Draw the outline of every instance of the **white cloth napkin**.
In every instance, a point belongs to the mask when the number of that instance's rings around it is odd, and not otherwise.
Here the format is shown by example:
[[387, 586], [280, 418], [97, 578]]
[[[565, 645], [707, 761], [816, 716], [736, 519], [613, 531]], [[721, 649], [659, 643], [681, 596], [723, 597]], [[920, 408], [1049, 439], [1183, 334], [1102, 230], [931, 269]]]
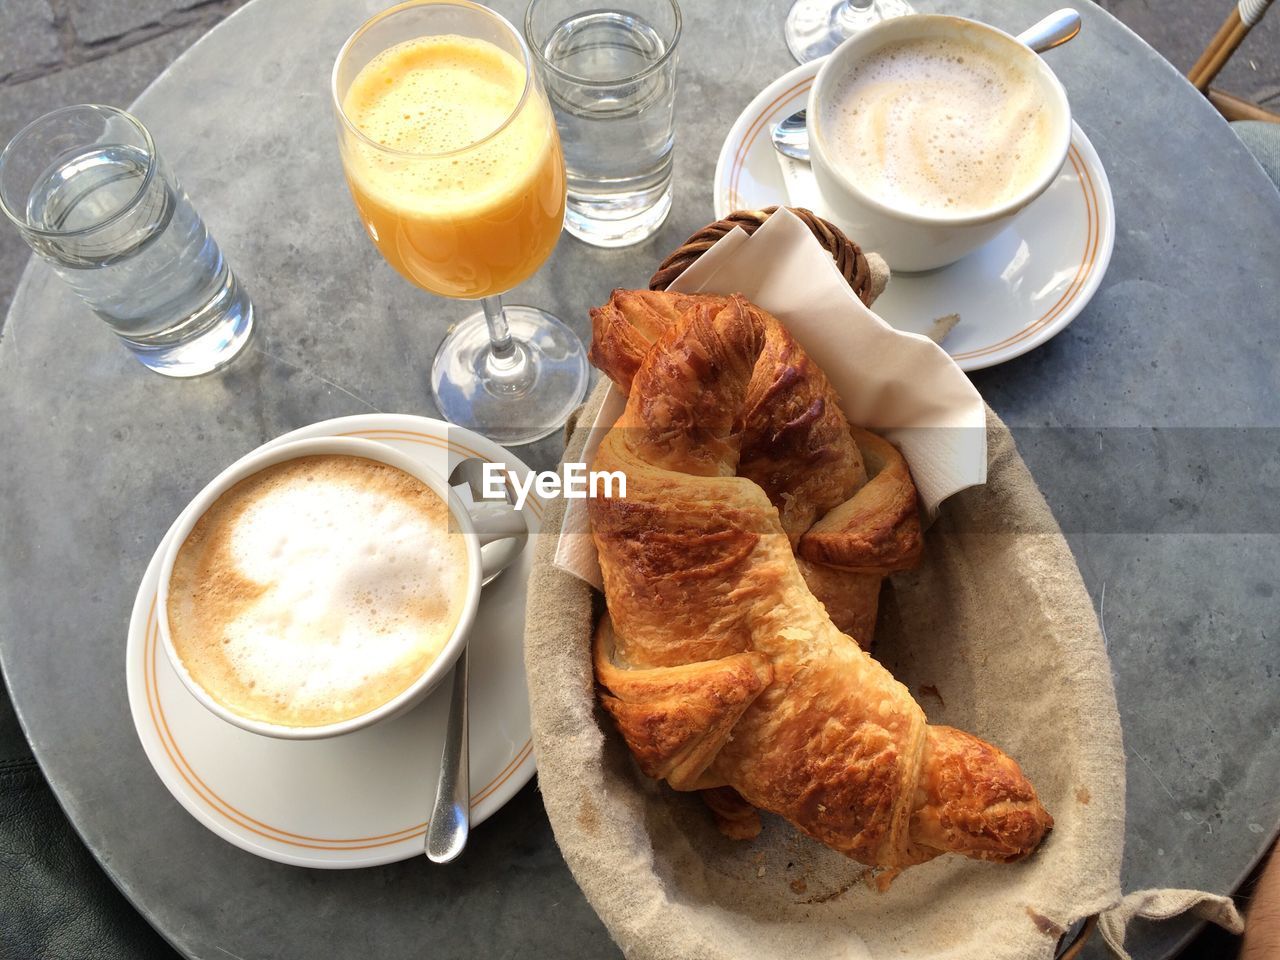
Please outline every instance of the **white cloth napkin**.
[[[739, 293], [778, 318], [828, 377], [850, 422], [880, 431], [901, 449], [910, 467], [926, 513], [932, 517], [943, 500], [960, 490], [986, 482], [985, 406], [975, 387], [938, 345], [923, 336], [894, 330], [857, 299], [830, 256], [797, 217], [781, 209], [750, 237], [740, 230], [732, 231], [708, 250], [670, 286], [680, 292]], [[556, 566], [600, 588], [602, 582], [584, 500], [573, 500], [567, 507], [555, 558]], [[602, 438], [621, 413], [626, 399], [615, 386], [601, 408], [583, 456], [589, 466]]]

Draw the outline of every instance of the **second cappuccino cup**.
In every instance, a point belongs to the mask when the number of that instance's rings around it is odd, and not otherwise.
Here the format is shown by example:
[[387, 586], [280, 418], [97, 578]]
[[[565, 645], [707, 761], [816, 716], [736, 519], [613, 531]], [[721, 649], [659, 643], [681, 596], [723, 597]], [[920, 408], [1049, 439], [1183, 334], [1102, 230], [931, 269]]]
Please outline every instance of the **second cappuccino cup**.
[[252, 452], [222, 472], [201, 491], [175, 523], [159, 575], [158, 620], [162, 643], [182, 683], [209, 712], [250, 732], [282, 739], [318, 739], [349, 733], [404, 713], [422, 700], [447, 675], [465, 644], [477, 611], [482, 583], [520, 555], [527, 533], [523, 517], [504, 501], [464, 503], [442, 475], [414, 457], [376, 441], [353, 437], [322, 437], [287, 442]]
[[827, 58], [810, 89], [808, 113], [812, 168], [829, 216], [864, 248], [878, 252], [895, 271], [923, 271], [949, 265], [989, 241], [1055, 180], [1064, 163], [1071, 136], [1070, 108], [1062, 84], [1039, 56], [1010, 35], [982, 23], [952, 16], [916, 15], [884, 21], [852, 37]]

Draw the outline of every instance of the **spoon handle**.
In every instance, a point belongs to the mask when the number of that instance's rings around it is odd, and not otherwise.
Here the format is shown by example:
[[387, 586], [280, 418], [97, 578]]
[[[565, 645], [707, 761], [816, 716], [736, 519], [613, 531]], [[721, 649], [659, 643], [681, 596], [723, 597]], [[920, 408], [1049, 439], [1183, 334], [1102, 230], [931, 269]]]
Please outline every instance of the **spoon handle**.
[[437, 793], [426, 836], [425, 851], [428, 858], [435, 863], [446, 863], [453, 860], [463, 851], [468, 839], [470, 820], [468, 700], [468, 653], [465, 645], [454, 666], [450, 704]]
[[1068, 41], [1079, 33], [1081, 26], [1081, 18], [1076, 10], [1069, 8], [1062, 8], [1048, 15], [1019, 34], [1015, 38], [1037, 53], [1041, 53]]

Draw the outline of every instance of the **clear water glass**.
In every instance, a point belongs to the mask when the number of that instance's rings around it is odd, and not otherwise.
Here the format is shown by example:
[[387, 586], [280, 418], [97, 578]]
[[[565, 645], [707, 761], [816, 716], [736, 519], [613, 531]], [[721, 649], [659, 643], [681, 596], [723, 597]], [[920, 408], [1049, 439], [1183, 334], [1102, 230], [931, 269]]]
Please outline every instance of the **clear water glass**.
[[906, 0], [795, 0], [785, 22], [785, 37], [789, 50], [798, 62], [805, 63], [831, 53], [844, 40], [880, 21], [916, 12]]
[[158, 153], [149, 131], [135, 118], [122, 110], [102, 105], [78, 105], [58, 109], [30, 123], [0, 152], [0, 206], [31, 246], [109, 326], [146, 367], [170, 377], [188, 377], [207, 373], [229, 362], [248, 342], [253, 328], [253, 309], [197, 211]]
[[573, 236], [599, 247], [618, 247], [637, 243], [654, 234], [671, 210], [678, 39], [681, 32], [681, 12], [676, 0], [620, 0], [614, 5], [590, 6], [575, 0], [531, 0], [525, 19], [525, 35], [536, 58], [554, 111], [564, 150], [568, 189], [565, 227]]

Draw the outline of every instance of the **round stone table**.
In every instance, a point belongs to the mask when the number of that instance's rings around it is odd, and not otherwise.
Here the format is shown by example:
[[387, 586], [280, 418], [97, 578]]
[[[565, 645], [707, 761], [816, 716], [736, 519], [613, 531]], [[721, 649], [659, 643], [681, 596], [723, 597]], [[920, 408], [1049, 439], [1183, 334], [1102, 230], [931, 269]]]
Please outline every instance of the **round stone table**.
[[[374, 410], [433, 415], [426, 373], [436, 344], [465, 307], [413, 290], [386, 265], [361, 231], [340, 174], [326, 84], [342, 39], [384, 0], [257, 0], [228, 19], [170, 68], [135, 104], [244, 280], [257, 306], [258, 333], [250, 351], [221, 374], [183, 383], [144, 371], [41, 263], [26, 271], [0, 345], [0, 652], [13, 699], [41, 764], [71, 819], [112, 877], [156, 927], [184, 953], [203, 958], [419, 957], [424, 956], [612, 957], [618, 953], [563, 866], [533, 783], [480, 829], [461, 862], [441, 869], [422, 860], [354, 872], [307, 871], [257, 859], [208, 833], [171, 798], [147, 763], [132, 727], [125, 695], [124, 646], [130, 607], [146, 562], [173, 516], [216, 470], [259, 443], [311, 421]], [[1093, 302], [1065, 333], [1021, 359], [975, 375], [976, 385], [1017, 434], [1023, 454], [1066, 530], [1108, 635], [1129, 762], [1124, 889], [1171, 886], [1231, 891], [1267, 846], [1280, 819], [1278, 599], [1280, 400], [1275, 352], [1280, 196], [1220, 118], [1158, 55], [1106, 13], [1086, 2], [1082, 36], [1048, 55], [1111, 176], [1119, 230], [1109, 274]], [[587, 336], [587, 310], [616, 286], [642, 285], [660, 257], [712, 217], [711, 178], [717, 150], [733, 119], [760, 87], [792, 66], [781, 35], [786, 0], [741, 5], [686, 0], [674, 213], [647, 245], [607, 253], [565, 238], [547, 267], [510, 299], [549, 307]], [[1058, 6], [1058, 0], [951, 0], [946, 8], [1017, 30]], [[1192, 927], [1138, 925], [1129, 941], [1141, 960], [1170, 955]], [[559, 459], [554, 437], [520, 452], [544, 469]], [[498, 0], [504, 14], [521, 16], [519, 0]]]

